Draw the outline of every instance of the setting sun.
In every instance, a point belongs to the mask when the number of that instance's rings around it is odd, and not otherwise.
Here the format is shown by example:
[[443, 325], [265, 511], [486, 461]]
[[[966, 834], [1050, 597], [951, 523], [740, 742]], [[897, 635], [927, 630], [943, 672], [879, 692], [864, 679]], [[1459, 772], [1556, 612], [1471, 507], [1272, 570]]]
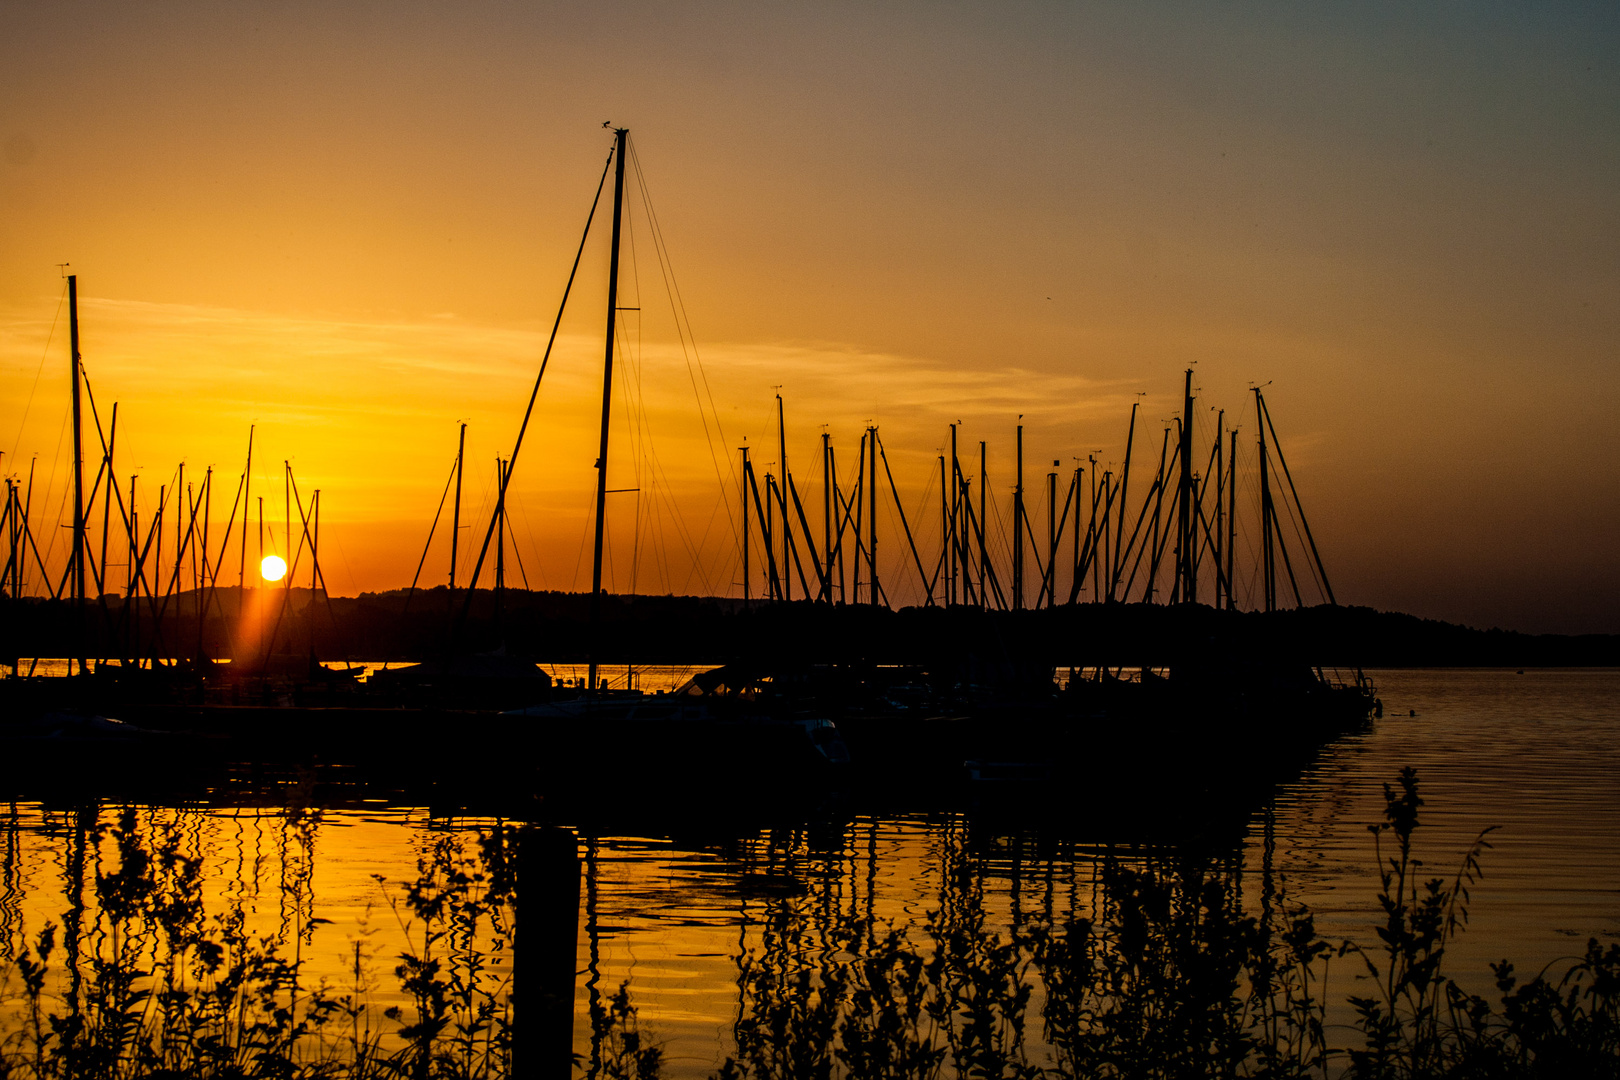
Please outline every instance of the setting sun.
[[281, 580], [287, 572], [287, 563], [278, 555], [269, 555], [262, 558], [260, 570], [262, 579], [272, 582]]

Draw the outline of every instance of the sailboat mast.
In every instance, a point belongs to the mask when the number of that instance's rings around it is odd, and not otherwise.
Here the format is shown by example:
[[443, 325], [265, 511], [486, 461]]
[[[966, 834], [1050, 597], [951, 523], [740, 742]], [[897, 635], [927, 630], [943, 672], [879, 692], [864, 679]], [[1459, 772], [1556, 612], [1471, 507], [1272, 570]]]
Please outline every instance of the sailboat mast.
[[878, 576], [877, 551], [877, 429], [875, 425], [868, 428], [869, 442], [870, 477], [868, 554], [869, 602], [876, 607], [880, 600]]
[[822, 436], [823, 491], [824, 497], [824, 541], [823, 550], [825, 565], [822, 583], [822, 599], [830, 605], [833, 601], [832, 593], [833, 553], [833, 520], [834, 504], [832, 488], [833, 478], [831, 463], [830, 432], [823, 431]]
[[455, 473], [455, 499], [453, 507], [453, 515], [449, 577], [449, 587], [452, 603], [454, 598], [453, 594], [456, 586], [456, 571], [458, 558], [459, 526], [461, 503], [466, 423], [461, 423], [460, 428]]
[[1017, 425], [1016, 451], [1016, 471], [1014, 495], [1013, 550], [1013, 610], [1023, 610], [1023, 530], [1024, 526], [1023, 469], [1023, 425]]
[[1125, 552], [1123, 531], [1125, 524], [1126, 515], [1124, 511], [1128, 496], [1128, 484], [1134, 444], [1134, 431], [1140, 402], [1133, 402], [1128, 433], [1127, 444], [1120, 485], [1119, 506], [1120, 510], [1113, 550], [1114, 558], [1110, 568], [1108, 583], [1107, 600], [1111, 602], [1115, 601]]
[[[949, 484], [945, 457], [942, 453], [939, 458], [941, 509], [941, 528], [942, 544], [941, 567], [948, 565], [950, 554], [954, 547], [954, 538], [952, 530], [949, 500]], [[950, 592], [949, 572], [946, 573], [944, 604], [948, 607], [953, 602]], [[932, 588], [930, 588], [930, 600], [932, 600]]]
[[1216, 484], [1215, 497], [1215, 528], [1212, 540], [1212, 551], [1217, 569], [1215, 585], [1215, 609], [1221, 610], [1223, 590], [1230, 592], [1230, 582], [1224, 575], [1225, 497], [1224, 439], [1224, 410], [1218, 410], [1214, 450], [1214, 471]]
[[82, 604], [85, 597], [85, 568], [86, 530], [83, 491], [83, 469], [80, 352], [76, 275], [69, 275], [68, 280], [70, 319], [70, 350], [74, 468], [74, 491], [72, 600], [75, 608], [76, 657], [81, 675], [85, 669], [86, 651], [84, 642]]
[[1236, 509], [1238, 433], [1235, 427], [1230, 433], [1229, 440], [1230, 450], [1227, 462], [1228, 478], [1226, 495], [1228, 504], [1226, 524], [1226, 536], [1224, 548], [1227, 586], [1226, 604], [1227, 610], [1235, 610], [1235, 583], [1233, 578], [1236, 526]]
[[[500, 612], [504, 594], [504, 542], [506, 527], [504, 505], [497, 508], [497, 534], [495, 588], [497, 613]], [[497, 485], [505, 484], [506, 467], [502, 459], [497, 456]]]
[[108, 487], [103, 496], [103, 522], [101, 540], [100, 572], [101, 578], [98, 588], [98, 600], [103, 612], [103, 628], [107, 621], [105, 595], [111, 589], [108, 559], [110, 528], [110, 511], [113, 500], [116, 495], [116, 477], [114, 469], [114, 452], [116, 445], [118, 404], [115, 400], [112, 410], [110, 426], [104, 454], [103, 467]]
[[590, 647], [587, 685], [592, 692], [596, 691], [598, 666], [596, 630], [599, 619], [605, 525], [605, 504], [607, 476], [611, 390], [614, 356], [624, 180], [628, 129], [615, 129], [615, 182], [607, 301], [605, 355], [599, 448], [593, 560], [592, 592], [589, 605]]
[[782, 552], [781, 556], [783, 601], [791, 601], [791, 576], [787, 573], [790, 559], [791, 528], [787, 504], [788, 470], [787, 456], [785, 444], [785, 421], [783, 400], [781, 394], [777, 392], [776, 399], [778, 409], [779, 455], [781, 480], [777, 494], [779, 499], [782, 519]]
[[980, 441], [980, 469], [979, 512], [976, 526], [978, 553], [978, 598], [981, 607], [988, 607], [985, 592], [986, 581], [987, 551], [985, 525], [988, 485], [986, 447], [986, 441]]
[[1273, 507], [1269, 489], [1268, 458], [1265, 437], [1264, 416], [1261, 403], [1261, 387], [1255, 387], [1258, 440], [1259, 480], [1261, 503], [1262, 565], [1262, 578], [1264, 610], [1268, 612], [1275, 608], [1275, 563], [1273, 549]]
[[[1042, 590], [1046, 600], [1046, 607], [1055, 606], [1055, 563], [1059, 540], [1056, 500], [1057, 471], [1053, 471], [1048, 474], [1047, 494], [1048, 498], [1048, 553]], [[1060, 464], [1054, 459], [1054, 469]]]
[[[247, 510], [251, 505], [251, 469], [254, 434], [256, 425], [250, 424], [250, 432], [243, 484], [244, 526], [240, 542], [239, 581], [239, 617], [241, 613], [241, 606], [245, 601], [245, 557], [248, 530], [246, 526]], [[131, 499], [131, 510], [133, 514], [134, 497], [132, 492]]]
[[1190, 604], [1196, 600], [1196, 583], [1193, 559], [1194, 543], [1194, 520], [1192, 516], [1194, 491], [1192, 454], [1193, 422], [1192, 369], [1188, 368], [1185, 374], [1184, 401], [1180, 434], [1180, 475], [1179, 482], [1177, 538], [1179, 600]]
[[742, 520], [742, 533], [741, 558], [744, 610], [750, 607], [751, 591], [749, 560], [749, 516], [748, 479], [749, 473], [748, 446], [740, 447], [741, 461], [740, 485]]
[[[956, 604], [960, 600], [958, 586], [959, 560], [961, 549], [958, 523], [961, 515], [961, 473], [958, 455], [957, 424], [949, 424], [951, 457], [949, 507], [946, 530], [949, 537], [948, 552], [948, 570], [946, 582], [946, 600], [947, 606]], [[942, 488], [945, 483], [945, 476], [942, 469]]]

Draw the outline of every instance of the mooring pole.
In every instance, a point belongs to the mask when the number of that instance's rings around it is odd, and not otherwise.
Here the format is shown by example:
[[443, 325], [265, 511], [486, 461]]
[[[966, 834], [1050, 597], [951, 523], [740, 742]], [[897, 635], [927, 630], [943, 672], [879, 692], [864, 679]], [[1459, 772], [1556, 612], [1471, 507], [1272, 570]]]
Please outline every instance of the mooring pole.
[[577, 838], [571, 830], [555, 826], [530, 826], [516, 830], [514, 890], [513, 895], [518, 917], [511, 962], [512, 1045], [510, 1076], [566, 1080], [573, 1074], [573, 1030], [581, 872]]

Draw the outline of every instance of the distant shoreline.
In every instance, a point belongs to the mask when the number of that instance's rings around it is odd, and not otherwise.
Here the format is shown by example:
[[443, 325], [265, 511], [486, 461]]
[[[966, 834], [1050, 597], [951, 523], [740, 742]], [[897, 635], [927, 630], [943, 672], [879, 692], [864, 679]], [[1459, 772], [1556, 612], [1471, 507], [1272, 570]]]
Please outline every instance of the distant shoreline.
[[[479, 589], [471, 600], [440, 587], [409, 594], [404, 590], [329, 598], [304, 588], [248, 590], [248, 599], [277, 600], [278, 652], [315, 653], [323, 659], [361, 658], [406, 662], [458, 652], [505, 651], [554, 663], [583, 662], [594, 648], [599, 663], [670, 664], [717, 663], [740, 659], [818, 663], [953, 663], [995, 655], [1063, 666], [1125, 666], [1287, 661], [1327, 667], [1476, 668], [1620, 667], [1620, 634], [1542, 635], [1470, 627], [1358, 606], [1320, 606], [1270, 612], [1217, 611], [1205, 605], [1087, 604], [1018, 611], [986, 611], [975, 608], [836, 606], [805, 601], [772, 604], [711, 597], [603, 595], [600, 627], [591, 638], [588, 594]], [[200, 640], [204, 656], [233, 656], [242, 602], [236, 587], [227, 587], [199, 606], [196, 592], [171, 597], [159, 621], [143, 610], [139, 636], [145, 656], [159, 639], [185, 656]], [[65, 601], [0, 598], [0, 658], [71, 655], [75, 638], [73, 611]], [[91, 658], [125, 656], [134, 640], [122, 599], [110, 596], [85, 607], [86, 642]]]

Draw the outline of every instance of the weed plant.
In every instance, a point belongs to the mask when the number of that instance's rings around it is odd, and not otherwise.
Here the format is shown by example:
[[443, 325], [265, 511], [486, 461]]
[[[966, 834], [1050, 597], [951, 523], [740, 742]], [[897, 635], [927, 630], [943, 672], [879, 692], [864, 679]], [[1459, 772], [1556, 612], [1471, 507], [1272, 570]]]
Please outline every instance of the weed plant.
[[[1423, 801], [1410, 768], [1385, 789], [1385, 819], [1373, 828], [1379, 875], [1377, 944], [1327, 943], [1308, 910], [1265, 882], [1258, 913], [1246, 911], [1234, 868], [1186, 856], [1102, 863], [1099, 900], [1087, 918], [1038, 918], [1001, 931], [986, 911], [982, 868], [960, 837], [942, 845], [942, 888], [927, 919], [910, 932], [793, 889], [763, 901], [757, 945], [739, 955], [734, 1050], [718, 1065], [716, 1080], [1195, 1078], [1471, 1080], [1620, 1078], [1620, 946], [1589, 942], [1584, 953], [1522, 980], [1506, 960], [1494, 965], [1495, 1000], [1467, 993], [1445, 971], [1447, 949], [1463, 929], [1489, 836], [1481, 833], [1450, 878], [1424, 877], [1413, 843]], [[88, 812], [66, 857], [72, 902], [60, 926], [46, 926], [0, 964], [0, 1080], [95, 1078], [491, 1078], [512, 1075], [517, 1043], [510, 964], [517, 932], [517, 829], [439, 835], [420, 856], [414, 881], [382, 888], [407, 944], [391, 969], [400, 1004], [379, 1012], [372, 1003], [382, 985], [364, 936], [351, 941], [344, 985], [312, 984], [301, 974], [321, 926], [307, 898], [317, 815], [289, 812], [286, 828], [294, 866], [290, 923], [271, 936], [249, 932], [240, 906], [205, 912], [199, 861], [186, 855], [180, 830], [125, 810], [107, 820]], [[667, 1067], [655, 1034], [642, 1030], [626, 983], [591, 1013], [591, 1054], [575, 1067], [592, 1079], [653, 1080]], [[1334, 963], [1353, 969], [1352, 1027], [1329, 1029], [1324, 985]]]
[[[1013, 1080], [1226, 1078], [1388, 1080], [1505, 1080], [1509, 1078], [1620, 1078], [1620, 947], [1589, 942], [1585, 953], [1520, 984], [1507, 961], [1494, 965], [1498, 1002], [1466, 993], [1444, 970], [1445, 948], [1463, 929], [1489, 831], [1477, 838], [1451, 879], [1422, 877], [1412, 843], [1422, 804], [1413, 769], [1385, 788], [1385, 820], [1373, 827], [1379, 870], [1377, 947], [1324, 941], [1309, 910], [1268, 888], [1258, 914], [1246, 914], [1232, 872], [1186, 856], [1128, 864], [1111, 858], [1102, 865], [1102, 902], [1089, 918], [1029, 923], [1004, 934], [987, 928], [979, 875], [962, 847], [947, 848], [941, 900], [916, 939], [874, 920], [839, 916], [811, 927], [814, 903], [788, 896], [769, 902], [761, 946], [739, 962], [742, 1011], [736, 1027], [736, 1050], [719, 1067], [718, 1080], [818, 1080], [913, 1077]], [[1362, 992], [1348, 998], [1356, 1021], [1341, 1044], [1330, 1038], [1324, 987], [1332, 962], [1348, 958]]]
[[184, 855], [182, 829], [148, 818], [145, 833], [133, 808], [104, 823], [92, 812], [76, 838], [68, 859], [70, 904], [61, 928], [48, 924], [0, 968], [0, 1080], [183, 1078], [478, 1078], [508, 1076], [512, 1045], [509, 979], [498, 969], [510, 945], [514, 911], [510, 853], [518, 834], [510, 829], [484, 834], [473, 852], [460, 835], [440, 836], [419, 859], [417, 878], [397, 890], [378, 880], [407, 942], [392, 973], [407, 1004], [376, 1012], [370, 1001], [378, 983], [364, 934], [349, 943], [347, 985], [309, 984], [301, 973], [323, 919], [310, 917], [308, 888], [318, 814], [289, 812], [288, 922], [274, 934], [251, 933], [240, 903], [210, 917], [204, 912], [200, 860]]

